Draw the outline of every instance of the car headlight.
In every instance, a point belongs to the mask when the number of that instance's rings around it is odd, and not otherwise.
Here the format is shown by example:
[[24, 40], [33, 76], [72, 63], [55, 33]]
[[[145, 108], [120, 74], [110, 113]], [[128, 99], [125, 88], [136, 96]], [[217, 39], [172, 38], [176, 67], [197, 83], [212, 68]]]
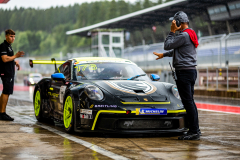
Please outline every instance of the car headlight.
[[29, 79], [30, 83], [34, 83], [34, 80], [31, 78]]
[[172, 92], [177, 99], [181, 100], [178, 90], [176, 85], [175, 85], [173, 86], [172, 87]]
[[104, 98], [103, 93], [98, 87], [91, 85], [87, 85], [89, 86], [86, 86], [84, 91], [85, 93], [90, 99], [95, 100], [99, 100], [99, 101], [103, 99]]

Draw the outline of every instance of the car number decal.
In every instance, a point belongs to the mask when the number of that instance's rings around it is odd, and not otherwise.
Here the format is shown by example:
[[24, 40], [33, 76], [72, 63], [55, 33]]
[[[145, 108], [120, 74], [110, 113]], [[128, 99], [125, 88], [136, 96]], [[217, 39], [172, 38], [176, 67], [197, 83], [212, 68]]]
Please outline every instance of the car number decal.
[[60, 89], [59, 96], [60, 94], [59, 99], [60, 103], [63, 103], [63, 97], [65, 93], [66, 87], [68, 86], [61, 86]]
[[88, 114], [92, 114], [92, 110], [84, 109], [80, 109], [80, 113]]
[[82, 70], [82, 71], [86, 71], [85, 70], [87, 67], [91, 70], [96, 70], [97, 68], [96, 64], [85, 64], [81, 65], [78, 65], [74, 67], [78, 69], [77, 70], [78, 72]]
[[[141, 95], [146, 95], [154, 93], [157, 89], [155, 86], [150, 84], [150, 83], [143, 81], [135, 82], [137, 81], [133, 82], [129, 82], [117, 81], [112, 82], [114, 81], [106, 81], [105, 83], [109, 85], [111, 88], [124, 92], [132, 94]], [[133, 90], [141, 90], [145, 92], [143, 93], [137, 93]]]
[[146, 108], [136, 108], [136, 115], [167, 115], [167, 109], [163, 108], [158, 109]]

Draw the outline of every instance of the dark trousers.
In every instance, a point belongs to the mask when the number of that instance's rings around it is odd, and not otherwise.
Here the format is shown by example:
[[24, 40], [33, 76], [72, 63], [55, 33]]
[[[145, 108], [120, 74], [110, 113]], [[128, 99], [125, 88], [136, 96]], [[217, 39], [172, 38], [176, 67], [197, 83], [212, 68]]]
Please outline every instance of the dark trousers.
[[188, 122], [189, 124], [189, 131], [191, 131], [193, 133], [197, 133], [197, 132], [199, 129], [198, 113], [196, 105], [193, 98], [194, 92], [194, 86], [197, 76], [197, 72], [195, 69], [192, 69], [188, 70], [176, 70], [177, 80], [176, 82], [179, 93], [183, 104], [185, 109], [186, 109]]

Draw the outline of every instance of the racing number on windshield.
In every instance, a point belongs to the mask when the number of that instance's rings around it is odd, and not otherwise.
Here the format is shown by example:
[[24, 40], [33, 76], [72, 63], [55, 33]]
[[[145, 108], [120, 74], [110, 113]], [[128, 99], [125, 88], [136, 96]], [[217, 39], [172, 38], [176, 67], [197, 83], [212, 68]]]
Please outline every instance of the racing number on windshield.
[[85, 70], [87, 67], [91, 70], [97, 70], [97, 68], [96, 64], [85, 64], [83, 65], [78, 65], [74, 68], [78, 68], [77, 69], [78, 72], [82, 70], [82, 71], [86, 71]]

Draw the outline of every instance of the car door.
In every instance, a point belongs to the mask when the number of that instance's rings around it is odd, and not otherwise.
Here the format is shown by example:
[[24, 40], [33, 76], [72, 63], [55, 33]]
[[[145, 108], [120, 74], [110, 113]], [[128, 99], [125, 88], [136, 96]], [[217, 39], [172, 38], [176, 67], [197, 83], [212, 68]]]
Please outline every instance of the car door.
[[[60, 113], [62, 113], [63, 109], [64, 96], [66, 88], [67, 88], [67, 84], [60, 80], [52, 80], [51, 83], [50, 92], [51, 90], [51, 102], [54, 107], [54, 110]], [[71, 61], [67, 61], [59, 67], [59, 72], [64, 74], [66, 81], [71, 81]]]

